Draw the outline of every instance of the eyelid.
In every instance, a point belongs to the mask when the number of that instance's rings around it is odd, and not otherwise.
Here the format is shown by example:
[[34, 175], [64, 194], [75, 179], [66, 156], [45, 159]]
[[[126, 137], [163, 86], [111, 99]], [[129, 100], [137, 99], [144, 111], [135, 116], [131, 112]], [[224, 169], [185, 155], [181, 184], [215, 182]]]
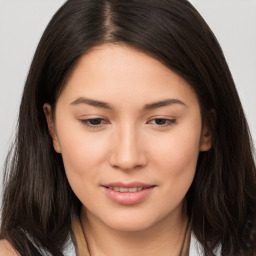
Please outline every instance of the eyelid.
[[[101, 129], [105, 127], [106, 125], [110, 124], [110, 120], [109, 122], [106, 118], [99, 116], [91, 116], [87, 117], [82, 117], [77, 120], [83, 125], [89, 129]], [[177, 121], [177, 119], [176, 117], [164, 116], [156, 116], [152, 117], [145, 123], [151, 125], [158, 129], [164, 129], [169, 128], [175, 125]], [[97, 123], [93, 124], [93, 121]], [[162, 121], [162, 125], [161, 123]]]
[[[157, 117], [150, 118], [150, 119], [147, 123], [147, 124], [151, 124], [157, 127], [158, 128], [167, 128], [172, 126], [176, 124], [177, 120], [177, 118], [171, 117], [155, 116]], [[158, 120], [166, 121], [166, 124], [161, 124], [163, 125], [155, 123], [152, 124], [153, 121], [155, 121]]]
[[[90, 129], [99, 129], [103, 128], [104, 124], [105, 125], [110, 123], [104, 118], [100, 117], [90, 117], [86, 118], [80, 118], [79, 121], [85, 126]], [[96, 120], [101, 122], [98, 124], [92, 124], [89, 122], [93, 121], [96, 121]]]

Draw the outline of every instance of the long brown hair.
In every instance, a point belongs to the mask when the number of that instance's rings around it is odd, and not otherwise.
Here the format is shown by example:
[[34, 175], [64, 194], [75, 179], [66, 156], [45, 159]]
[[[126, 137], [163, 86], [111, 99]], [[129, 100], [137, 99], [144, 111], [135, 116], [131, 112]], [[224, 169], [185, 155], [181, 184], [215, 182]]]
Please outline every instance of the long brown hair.
[[212, 149], [207, 152], [200, 152], [195, 178], [187, 194], [188, 214], [191, 218], [193, 231], [203, 246], [207, 256], [214, 255], [213, 249], [221, 243], [223, 256], [253, 255], [256, 245], [256, 172], [250, 135], [244, 113], [232, 77], [220, 47], [213, 33], [203, 19], [189, 2], [184, 0], [68, 0], [56, 13], [45, 30], [37, 49], [26, 81], [19, 113], [17, 136], [13, 147], [6, 162], [2, 211], [1, 237], [6, 239], [23, 255], [35, 255], [29, 240], [32, 236], [34, 245], [45, 249], [56, 256], [62, 255], [62, 248], [71, 230], [71, 216], [79, 213], [81, 204], [72, 191], [66, 178], [61, 156], [54, 151], [43, 111], [43, 104], [47, 102], [54, 106], [65, 83], [80, 57], [88, 52], [92, 47], [106, 42], [127, 44], [149, 54], [163, 63], [186, 80], [197, 94], [203, 113], [214, 109], [216, 116], [214, 124], [214, 141]]

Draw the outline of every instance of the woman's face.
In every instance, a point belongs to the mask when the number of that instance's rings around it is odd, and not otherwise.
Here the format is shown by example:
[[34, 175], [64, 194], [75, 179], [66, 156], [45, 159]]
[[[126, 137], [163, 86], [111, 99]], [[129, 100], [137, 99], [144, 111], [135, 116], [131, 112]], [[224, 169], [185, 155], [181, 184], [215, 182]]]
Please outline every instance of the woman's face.
[[211, 139], [206, 127], [202, 127], [199, 103], [194, 92], [184, 80], [155, 59], [139, 51], [124, 45], [105, 44], [94, 48], [80, 59], [57, 102], [55, 116], [53, 120], [50, 106], [46, 103], [44, 107], [55, 150], [62, 154], [67, 177], [74, 192], [82, 203], [83, 207], [89, 218], [99, 221], [105, 225], [117, 230], [144, 230], [164, 220], [173, 218], [181, 214], [183, 201], [194, 177], [199, 151], [204, 151], [209, 149], [211, 145]]

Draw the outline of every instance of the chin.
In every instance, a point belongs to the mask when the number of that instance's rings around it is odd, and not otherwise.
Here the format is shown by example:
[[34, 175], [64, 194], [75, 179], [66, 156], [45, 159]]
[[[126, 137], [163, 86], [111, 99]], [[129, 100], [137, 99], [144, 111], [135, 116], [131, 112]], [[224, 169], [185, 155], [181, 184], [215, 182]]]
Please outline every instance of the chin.
[[93, 225], [93, 223], [99, 226], [103, 225], [107, 228], [117, 231], [122, 232], [139, 232], [153, 229], [162, 228], [166, 226], [172, 220], [179, 221], [179, 217], [182, 211], [182, 203], [179, 204], [169, 205], [169, 207], [151, 207], [146, 207], [142, 205], [130, 206], [124, 206], [120, 207], [112, 208], [103, 207], [104, 211], [97, 209], [86, 209], [87, 217], [89, 222]]
[[144, 231], [148, 229], [153, 226], [155, 225], [154, 221], [150, 221], [150, 220], [146, 218], [140, 219], [142, 218], [131, 218], [133, 219], [120, 220], [116, 220], [116, 219], [111, 222], [105, 223], [108, 227], [114, 230], [122, 232], [137, 232]]
[[107, 215], [107, 211], [104, 216], [100, 216], [103, 218], [99, 218], [105, 225], [114, 230], [122, 232], [138, 232], [148, 230], [157, 226], [162, 223], [168, 222], [168, 217], [170, 216], [170, 212], [166, 211], [162, 212], [158, 212], [153, 210], [151, 212], [149, 209], [139, 210], [134, 208], [129, 210], [127, 209], [123, 211], [118, 211], [118, 213], [116, 214], [112, 212], [113, 213]]

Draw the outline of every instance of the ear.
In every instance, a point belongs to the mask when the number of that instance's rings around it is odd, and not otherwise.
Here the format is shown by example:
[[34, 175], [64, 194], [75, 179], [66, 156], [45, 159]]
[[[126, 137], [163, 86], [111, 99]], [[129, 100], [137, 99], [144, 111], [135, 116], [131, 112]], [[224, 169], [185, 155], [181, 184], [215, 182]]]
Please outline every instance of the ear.
[[55, 150], [57, 153], [61, 153], [61, 151], [59, 141], [56, 133], [53, 114], [52, 108], [50, 104], [46, 103], [47, 104], [44, 104], [43, 108], [46, 118], [49, 132], [53, 142], [53, 146]]
[[206, 116], [204, 119], [205, 119], [203, 123], [201, 135], [200, 144], [200, 151], [206, 151], [210, 150], [213, 144], [214, 122], [215, 123], [216, 116], [216, 112], [213, 110], [211, 110]]

